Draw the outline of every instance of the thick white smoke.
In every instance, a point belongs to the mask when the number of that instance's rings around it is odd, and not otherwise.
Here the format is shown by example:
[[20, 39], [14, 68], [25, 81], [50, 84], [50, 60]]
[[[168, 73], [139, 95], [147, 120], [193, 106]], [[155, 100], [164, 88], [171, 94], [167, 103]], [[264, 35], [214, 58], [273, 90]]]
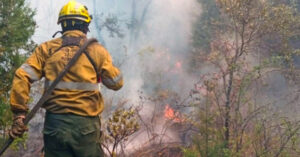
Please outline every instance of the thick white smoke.
[[[111, 54], [116, 65], [119, 65], [124, 76], [125, 83], [123, 88], [119, 92], [110, 91], [105, 88], [101, 89], [105, 99], [113, 97], [130, 100], [130, 104], [137, 104], [140, 99], [139, 91], [143, 91], [147, 95], [152, 95], [159, 90], [168, 90], [178, 92], [186, 96], [193, 85], [198, 79], [185, 71], [189, 64], [188, 54], [191, 51], [190, 46], [192, 31], [192, 24], [196, 15], [200, 15], [200, 9], [197, 0], [108, 0], [77, 0], [89, 8], [89, 12], [94, 16], [88, 37], [96, 37], [106, 48]], [[62, 6], [68, 2], [68, 0], [53, 0], [49, 1], [31, 0], [27, 0], [31, 7], [36, 9], [36, 14], [35, 19], [37, 23], [37, 28], [33, 37], [34, 41], [39, 44], [51, 39], [53, 34], [61, 28], [57, 23], [58, 13]], [[116, 17], [123, 37], [111, 37], [110, 33], [105, 27], [101, 27], [107, 17], [112, 17]], [[153, 104], [147, 104], [141, 114], [147, 118], [153, 109]], [[139, 137], [139, 143], [147, 142], [147, 138], [143, 139], [144, 135]], [[157, 126], [158, 132], [161, 130], [163, 124]], [[174, 134], [169, 132], [170, 138]]]
[[[149, 76], [148, 72], [155, 73], [156, 76], [159, 71], [161, 79], [162, 87], [174, 90], [183, 90], [182, 86], [190, 88], [195, 80], [190, 77], [184, 71], [185, 66], [189, 64], [186, 57], [190, 50], [189, 46], [192, 30], [192, 22], [195, 15], [199, 14], [199, 7], [196, 0], [128, 0], [124, 1], [120, 0], [112, 0], [108, 1], [100, 0], [86, 0], [88, 1], [78, 0], [83, 4], [87, 5], [89, 11], [94, 17], [91, 27], [91, 31], [88, 35], [91, 37], [95, 37], [108, 49], [116, 63], [123, 63], [121, 68], [125, 77], [125, 84], [121, 91], [113, 96], [124, 97], [136, 102], [138, 99], [137, 91], [147, 88], [151, 93], [151, 88], [155, 88], [157, 82], [145, 77]], [[41, 43], [51, 39], [52, 34], [61, 29], [56, 23], [60, 8], [69, 1], [65, 0], [54, 0], [50, 1], [28, 0], [31, 7], [37, 10], [35, 18], [38, 26], [33, 38], [37, 43]], [[105, 29], [100, 30], [100, 26], [109, 15], [117, 17], [121, 32], [124, 36], [123, 38], [111, 37], [109, 32]], [[104, 89], [103, 94], [112, 95], [112, 92]]]

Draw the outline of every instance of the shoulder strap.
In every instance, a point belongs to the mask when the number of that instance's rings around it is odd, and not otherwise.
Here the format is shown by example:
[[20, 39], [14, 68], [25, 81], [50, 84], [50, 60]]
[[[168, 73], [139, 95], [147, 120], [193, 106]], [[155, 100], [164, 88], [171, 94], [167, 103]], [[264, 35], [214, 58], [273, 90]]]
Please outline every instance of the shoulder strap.
[[96, 71], [97, 81], [101, 80], [100, 79], [100, 72], [97, 67], [95, 62], [94, 61], [88, 53], [89, 52], [84, 51], [84, 53], [87, 57], [90, 62], [93, 66], [95, 71]]
[[[64, 36], [62, 37], [63, 41], [62, 39], [62, 44], [58, 49], [54, 51], [51, 55], [55, 53], [61, 49], [61, 48], [69, 46], [76, 46], [80, 47], [80, 41], [85, 39], [78, 37], [68, 37]], [[85, 49], [84, 54], [85, 54], [92, 65], [96, 73], [97, 81], [101, 80], [100, 79], [100, 72], [97, 67], [96, 64], [92, 58], [86, 51]]]

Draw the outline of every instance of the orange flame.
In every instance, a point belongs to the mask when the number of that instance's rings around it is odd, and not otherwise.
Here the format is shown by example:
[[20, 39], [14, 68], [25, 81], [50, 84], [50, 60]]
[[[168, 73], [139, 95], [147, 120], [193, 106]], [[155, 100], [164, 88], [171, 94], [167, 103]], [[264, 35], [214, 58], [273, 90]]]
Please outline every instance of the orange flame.
[[182, 65], [182, 62], [181, 61], [177, 61], [175, 65], [177, 69], [181, 69]]
[[175, 112], [170, 106], [169, 104], [166, 104], [164, 112], [165, 119], [166, 118], [170, 120], [174, 120], [173, 121], [178, 123], [183, 121], [180, 117], [180, 116], [179, 112]]

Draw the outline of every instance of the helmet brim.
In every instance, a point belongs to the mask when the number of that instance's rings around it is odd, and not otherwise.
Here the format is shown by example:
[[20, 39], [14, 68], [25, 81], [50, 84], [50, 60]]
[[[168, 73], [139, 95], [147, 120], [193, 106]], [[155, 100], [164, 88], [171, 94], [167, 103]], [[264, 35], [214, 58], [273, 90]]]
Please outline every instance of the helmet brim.
[[63, 21], [68, 20], [73, 20], [71, 19], [75, 20], [79, 20], [84, 22], [89, 23], [91, 22], [91, 18], [85, 17], [87, 16], [75, 15], [63, 15], [65, 16], [60, 16], [58, 20], [57, 24], [59, 24]]

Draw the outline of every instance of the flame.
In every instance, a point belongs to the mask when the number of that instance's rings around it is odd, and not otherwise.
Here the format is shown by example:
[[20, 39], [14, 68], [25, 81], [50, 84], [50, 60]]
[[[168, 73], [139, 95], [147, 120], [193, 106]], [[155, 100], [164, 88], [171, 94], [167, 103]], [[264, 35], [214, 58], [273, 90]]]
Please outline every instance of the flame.
[[166, 104], [164, 112], [165, 119], [166, 118], [170, 120], [174, 120], [173, 121], [178, 123], [183, 121], [180, 117], [180, 116], [179, 112], [175, 112], [170, 106], [169, 104]]
[[181, 61], [177, 61], [175, 65], [175, 66], [177, 69], [181, 69], [182, 65], [182, 62]]
[[174, 73], [178, 73], [177, 74], [181, 72], [182, 72], [182, 61], [176, 61], [175, 64], [170, 67], [170, 72]]

